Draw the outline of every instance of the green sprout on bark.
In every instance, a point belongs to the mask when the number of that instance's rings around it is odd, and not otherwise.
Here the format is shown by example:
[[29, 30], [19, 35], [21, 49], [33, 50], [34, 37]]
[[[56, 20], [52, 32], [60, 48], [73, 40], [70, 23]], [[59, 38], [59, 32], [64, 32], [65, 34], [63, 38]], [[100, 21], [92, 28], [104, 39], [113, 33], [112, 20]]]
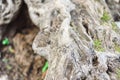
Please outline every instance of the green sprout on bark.
[[42, 69], [42, 72], [46, 72], [46, 71], [48, 68], [48, 62], [46, 62]]
[[94, 40], [94, 48], [98, 51], [102, 51], [103, 53], [104, 49], [102, 46], [102, 42], [99, 40]]
[[6, 38], [2, 41], [2, 45], [9, 45], [9, 43], [10, 43], [8, 38]]
[[103, 16], [101, 18], [102, 21], [107, 22], [111, 19], [110, 14], [109, 16], [108, 12], [104, 11]]

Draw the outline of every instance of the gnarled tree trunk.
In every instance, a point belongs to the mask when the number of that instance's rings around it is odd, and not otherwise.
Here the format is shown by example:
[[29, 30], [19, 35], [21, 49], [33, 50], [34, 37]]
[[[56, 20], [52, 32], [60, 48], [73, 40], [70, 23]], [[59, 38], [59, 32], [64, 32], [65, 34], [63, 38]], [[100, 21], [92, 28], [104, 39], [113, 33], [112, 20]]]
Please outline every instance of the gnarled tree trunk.
[[[34, 24], [40, 28], [40, 30], [34, 41], [32, 46], [34, 51], [47, 59], [49, 63], [49, 67], [46, 75], [45, 80], [119, 80], [120, 78], [120, 54], [119, 56], [120, 50], [120, 30], [116, 25], [112, 17], [116, 14], [117, 14], [118, 17], [120, 13], [119, 11], [120, 5], [120, 0], [18, 0], [20, 4], [24, 1], [27, 4], [30, 17]], [[1, 16], [4, 17], [0, 19], [0, 26], [4, 24], [8, 24], [11, 21], [14, 16], [10, 16], [9, 22], [3, 21], [5, 17], [5, 16]], [[12, 13], [12, 15], [18, 11], [20, 7], [16, 8], [15, 12]], [[114, 17], [115, 21], [119, 21], [119, 17], [118, 18]], [[14, 12], [13, 8], [8, 6], [10, 11], [13, 10]], [[118, 5], [115, 7], [111, 7], [115, 4]], [[106, 1], [109, 5], [107, 7]], [[2, 27], [0, 33], [2, 33]], [[109, 9], [110, 7], [111, 11]], [[110, 2], [112, 1], [113, 3]], [[112, 11], [112, 16], [111, 14]]]
[[[29, 8], [29, 11], [31, 18], [36, 25], [40, 27], [40, 31], [36, 37], [33, 43], [33, 47], [34, 51], [47, 59], [49, 63], [49, 66], [45, 80], [119, 80], [120, 78], [120, 73], [119, 75], [120, 67], [120, 61], [119, 54], [117, 54], [120, 50], [120, 29], [117, 28], [115, 24], [105, 1], [101, 0], [48, 0], [40, 5], [40, 7], [38, 8], [31, 6], [29, 2], [26, 1], [26, 2]], [[33, 19], [35, 14], [32, 13], [33, 9], [32, 10], [33, 7], [35, 12], [37, 11], [34, 9], [38, 9], [39, 12], [37, 12], [38, 16], [38, 21]]]

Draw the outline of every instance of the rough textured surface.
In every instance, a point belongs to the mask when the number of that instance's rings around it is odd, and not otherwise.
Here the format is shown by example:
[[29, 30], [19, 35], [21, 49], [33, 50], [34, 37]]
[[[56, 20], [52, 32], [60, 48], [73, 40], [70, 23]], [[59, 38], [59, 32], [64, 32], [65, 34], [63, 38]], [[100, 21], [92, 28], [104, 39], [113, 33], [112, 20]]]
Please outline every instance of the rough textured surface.
[[[35, 39], [32, 46], [35, 53], [36, 53], [44, 57], [48, 60], [49, 64], [49, 68], [46, 75], [45, 80], [119, 80], [120, 78], [120, 46], [120, 29], [115, 25], [114, 21], [115, 20], [119, 22], [119, 18], [116, 18], [115, 15], [119, 16], [119, 5], [120, 1], [118, 0], [24, 0], [27, 5], [30, 17], [34, 24], [40, 28], [40, 30]], [[112, 15], [115, 19], [113, 21]]]
[[[36, 1], [32, 2], [32, 0], [25, 0], [27, 5], [28, 5], [29, 11], [30, 16], [32, 20], [40, 29], [40, 31], [36, 37], [33, 43], [33, 47], [34, 51], [42, 56], [44, 56], [49, 62], [49, 67], [45, 80], [118, 80], [116, 72], [116, 70], [120, 65], [119, 60], [119, 56], [115, 53], [119, 53], [120, 47], [120, 40], [119, 29], [116, 29], [116, 26], [113, 26], [113, 20], [109, 10], [105, 1], [99, 0], [56, 0]], [[119, 49], [115, 49], [116, 44]], [[38, 18], [35, 21], [34, 18]]]
[[115, 21], [120, 21], [120, 0], [105, 0], [108, 5], [108, 6], [110, 9]]
[[14, 18], [15, 20], [19, 12], [22, 5], [22, 1], [24, 0], [1, 0], [0, 3], [0, 42], [4, 34], [8, 24], [14, 20]]
[[[42, 74], [41, 70], [43, 65], [44, 65], [45, 59], [40, 56], [35, 54], [32, 49], [32, 43], [35, 37], [39, 30], [35, 25], [33, 25], [29, 18], [27, 6], [26, 7], [25, 3], [22, 3], [21, 7], [20, 5], [20, 9], [17, 15], [13, 15], [16, 16], [15, 18], [11, 20], [11, 22], [6, 25], [7, 24], [3, 23], [5, 26], [2, 26], [0, 27], [2, 32], [4, 35], [2, 37], [3, 40], [5, 36], [6, 37], [9, 39], [10, 45], [4, 46], [3, 46], [0, 41], [0, 79], [1, 79], [5, 78], [5, 80], [6, 80], [6, 76], [4, 77], [3, 75], [7, 75], [7, 79], [10, 80], [41, 80]], [[9, 1], [15, 1], [13, 0], [6, 0]], [[6, 26], [7, 26], [6, 30], [5, 27]], [[2, 30], [3, 28], [5, 31]], [[8, 16], [10, 14], [9, 12]], [[0, 36], [2, 35], [1, 33]], [[16, 1], [18, 0], [14, 0]], [[6, 33], [3, 33], [4, 32]]]
[[[36, 80], [40, 79], [42, 74], [41, 73], [42, 66], [44, 65], [45, 59], [44, 60], [41, 56], [35, 55], [32, 49], [32, 43], [36, 34], [38, 31], [39, 30], [35, 27], [33, 27], [29, 29], [25, 29], [21, 32], [23, 33], [19, 33], [14, 37], [13, 41], [15, 48], [15, 60], [19, 67], [20, 67], [20, 71], [23, 75], [24, 76], [22, 80]], [[32, 28], [32, 32], [31, 30]], [[15, 78], [14, 80], [16, 80]]]
[[[28, 27], [23, 29], [16, 33], [17, 34], [13, 37], [12, 42], [10, 40], [10, 45], [6, 46], [2, 46], [2, 50], [0, 45], [0, 79], [4, 80], [3, 78], [5, 78], [5, 79], [6, 80], [6, 78], [9, 80], [42, 80], [42, 68], [44, 64], [45, 60], [45, 59], [40, 56], [35, 54], [32, 49], [32, 43], [34, 39], [34, 38], [38, 32], [40, 30], [34, 26], [30, 26]], [[5, 75], [7, 76], [2, 76]]]
[[1, 0], [1, 4], [2, 2], [1, 7], [2, 5], [0, 16], [0, 28], [2, 24], [3, 25], [10, 23], [12, 19], [13, 20], [14, 19], [19, 11], [20, 7], [22, 3], [22, 0]]

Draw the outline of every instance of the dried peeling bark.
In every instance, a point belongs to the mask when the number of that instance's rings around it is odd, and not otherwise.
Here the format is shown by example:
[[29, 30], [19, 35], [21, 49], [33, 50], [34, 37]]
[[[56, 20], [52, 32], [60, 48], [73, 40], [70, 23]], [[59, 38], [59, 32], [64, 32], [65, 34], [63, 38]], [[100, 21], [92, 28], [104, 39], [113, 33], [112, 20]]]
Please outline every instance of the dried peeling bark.
[[[43, 3], [39, 1], [38, 0], [38, 4], [34, 5], [36, 1], [33, 2], [28, 0], [25, 0], [27, 4], [29, 9], [29, 13], [32, 20], [39, 28], [40, 26], [40, 31], [36, 37], [33, 43], [33, 47], [34, 51], [40, 55], [45, 57], [48, 60], [49, 64], [49, 68], [46, 75], [45, 80], [119, 80], [120, 78], [118, 77], [117, 70], [120, 69], [120, 59], [119, 54], [115, 53], [120, 53], [116, 50], [115, 46], [120, 47], [120, 30], [118, 29], [114, 29], [112, 24], [113, 20], [109, 10], [105, 2], [101, 0], [47, 0]], [[109, 19], [105, 19], [104, 17], [106, 12], [107, 18], [110, 17]], [[99, 45], [96, 45], [95, 41], [99, 43]]]

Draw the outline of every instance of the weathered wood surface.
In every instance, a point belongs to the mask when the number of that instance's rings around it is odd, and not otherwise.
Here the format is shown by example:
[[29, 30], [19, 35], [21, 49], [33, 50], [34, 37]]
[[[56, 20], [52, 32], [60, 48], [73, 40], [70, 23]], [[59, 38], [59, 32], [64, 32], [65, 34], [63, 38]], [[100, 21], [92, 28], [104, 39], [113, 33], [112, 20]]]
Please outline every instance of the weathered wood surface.
[[[30, 17], [34, 24], [40, 28], [40, 30], [33, 43], [33, 48], [35, 52], [36, 53], [44, 57], [48, 60], [49, 64], [49, 66], [45, 80], [119, 80], [120, 78], [120, 54], [119, 56], [120, 50], [120, 30], [116, 26], [112, 18], [116, 12], [117, 13], [119, 17], [119, 6], [120, 1], [118, 0], [113, 0], [116, 5], [117, 3], [117, 10], [115, 10], [109, 5], [107, 7], [107, 5], [105, 1], [110, 4], [110, 0], [28, 0], [24, 0], [28, 7]], [[119, 19], [118, 17], [117, 22]], [[111, 11], [109, 9], [110, 7]], [[113, 11], [112, 15], [111, 14]]]
[[40, 31], [36, 37], [33, 43], [33, 47], [34, 51], [40, 55], [45, 57], [49, 62], [49, 68], [46, 75], [45, 80], [119, 80], [118, 75], [116, 71], [120, 68], [120, 60], [118, 53], [114, 48], [116, 45], [120, 46], [120, 37], [119, 33], [120, 33], [119, 29], [114, 29], [112, 23], [115, 23], [114, 22], [111, 15], [106, 3], [104, 1], [100, 0], [47, 0], [43, 2], [38, 1], [40, 2], [36, 6], [32, 6], [37, 3], [32, 3], [32, 0], [31, 1], [25, 0], [27, 4], [29, 7], [29, 13], [31, 18], [35, 24], [39, 27], [40, 27]]

